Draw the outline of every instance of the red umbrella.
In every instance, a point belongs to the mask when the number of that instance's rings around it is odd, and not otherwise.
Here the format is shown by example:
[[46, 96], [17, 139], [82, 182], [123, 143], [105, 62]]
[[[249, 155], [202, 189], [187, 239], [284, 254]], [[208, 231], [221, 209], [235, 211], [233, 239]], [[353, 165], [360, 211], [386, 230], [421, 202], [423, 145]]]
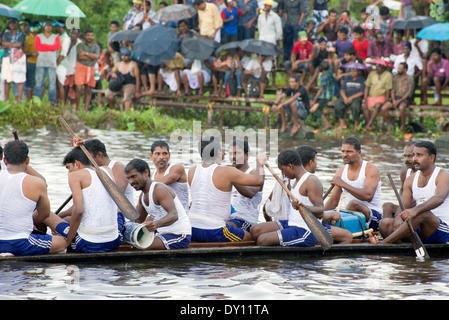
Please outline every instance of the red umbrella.
[[372, 64], [376, 64], [385, 66], [390, 67], [394, 67], [394, 65], [392, 63], [380, 58], [376, 58], [368, 61], [365, 62]]

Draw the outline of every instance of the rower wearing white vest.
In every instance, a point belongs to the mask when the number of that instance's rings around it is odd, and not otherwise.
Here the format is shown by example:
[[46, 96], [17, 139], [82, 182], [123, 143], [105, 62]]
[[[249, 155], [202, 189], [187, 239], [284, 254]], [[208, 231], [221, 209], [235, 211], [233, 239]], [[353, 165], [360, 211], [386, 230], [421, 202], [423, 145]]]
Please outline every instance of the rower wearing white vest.
[[342, 205], [346, 210], [362, 212], [365, 216], [370, 228], [377, 230], [382, 217], [380, 174], [379, 169], [372, 164], [361, 159], [361, 146], [359, 141], [353, 137], [348, 137], [342, 143], [342, 156], [345, 166], [339, 169], [331, 181], [334, 186], [332, 193], [325, 205], [325, 211], [335, 209], [339, 202], [342, 191], [344, 194], [344, 201]]
[[[120, 245], [122, 240], [122, 236], [121, 232], [124, 224], [124, 216], [119, 212], [117, 206], [102, 183], [97, 174], [93, 169], [88, 158], [80, 148], [74, 148], [64, 158], [63, 163], [69, 171], [69, 185], [72, 192], [73, 200], [73, 205], [70, 211], [70, 224], [57, 215], [52, 212], [49, 218], [44, 221], [53, 231], [65, 237], [69, 246], [68, 251], [81, 252], [107, 252], [117, 249]], [[100, 167], [100, 169], [105, 171], [112, 179], [112, 173], [110, 169], [106, 167]]]
[[170, 163], [170, 155], [171, 157], [169, 146], [165, 141], [160, 140], [154, 142], [151, 147], [150, 157], [156, 168], [151, 177], [155, 181], [162, 182], [173, 189], [185, 210], [188, 214], [189, 208], [189, 190], [186, 171], [183, 165], [178, 163]]
[[[399, 216], [405, 221], [410, 221], [413, 227], [421, 238], [424, 244], [429, 243], [445, 243], [449, 241], [449, 173], [435, 165], [437, 153], [435, 145], [429, 141], [421, 141], [415, 143], [413, 163], [416, 169], [416, 173], [407, 178], [404, 184], [402, 199], [405, 209]], [[387, 243], [398, 242], [403, 240], [409, 236], [408, 224], [404, 222], [392, 233], [382, 241]]]
[[140, 215], [136, 222], [146, 224], [147, 230], [156, 232], [153, 242], [148, 249], [165, 249], [169, 250], [176, 249], [188, 248], [191, 240], [191, 226], [187, 214], [176, 193], [164, 183], [152, 181], [148, 164], [144, 160], [138, 159], [133, 159], [125, 166], [125, 173], [130, 184], [137, 190], [143, 191], [140, 195], [136, 208]]
[[[316, 175], [306, 171], [302, 165], [302, 161], [300, 155], [294, 150], [288, 149], [282, 151], [278, 157], [278, 166], [284, 176], [290, 179], [291, 191], [294, 198], [288, 212], [287, 220], [280, 220], [261, 223], [256, 225], [251, 228], [251, 234], [256, 241], [257, 245], [266, 246], [272, 246], [276, 245], [285, 246], [293, 246], [302, 247], [315, 246], [318, 242], [298, 210], [300, 204], [309, 210], [317, 219], [321, 219], [324, 213], [324, 209], [322, 196], [323, 190], [322, 185]], [[350, 243], [352, 240], [352, 234], [347, 230], [337, 227], [323, 224], [330, 234], [336, 243]]]
[[50, 215], [50, 204], [47, 193], [47, 186], [43, 180], [34, 176], [27, 174], [26, 171], [29, 161], [28, 152], [28, 146], [22, 141], [16, 140], [10, 142], [5, 145], [5, 159], [1, 160], [2, 164], [0, 172], [0, 253], [10, 253], [14, 255], [35, 255], [60, 252], [66, 249], [66, 242], [64, 238], [45, 234], [33, 234], [33, 224], [39, 224]]
[[[259, 215], [258, 207], [262, 200], [263, 186], [258, 187], [239, 185], [233, 185], [231, 193], [231, 214], [230, 218], [226, 223], [247, 231], [254, 225], [258, 223]], [[254, 174], [254, 170], [248, 166], [249, 150], [249, 145], [247, 140], [234, 139], [230, 146], [229, 153], [229, 158], [232, 164], [232, 166], [247, 174]]]
[[221, 145], [217, 138], [211, 137], [210, 139], [200, 141], [200, 154], [203, 162], [191, 168], [188, 173], [188, 181], [191, 188], [191, 192], [192, 204], [190, 208], [189, 215], [192, 227], [192, 241], [201, 242], [238, 242], [251, 240], [251, 235], [247, 232], [239, 228], [225, 224], [229, 219], [231, 211], [231, 194], [232, 186], [236, 184], [251, 186], [262, 186], [264, 181], [264, 176], [263, 163], [266, 158], [265, 154], [259, 154], [257, 158], [257, 163], [255, 174], [246, 174], [235, 168], [220, 166], [223, 156]]

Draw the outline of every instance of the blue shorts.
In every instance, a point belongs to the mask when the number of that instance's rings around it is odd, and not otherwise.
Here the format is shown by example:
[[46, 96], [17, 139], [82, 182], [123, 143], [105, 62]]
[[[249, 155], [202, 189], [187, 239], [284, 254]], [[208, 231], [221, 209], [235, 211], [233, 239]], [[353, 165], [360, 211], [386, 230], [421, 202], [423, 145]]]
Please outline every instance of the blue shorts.
[[180, 249], [184, 249], [189, 247], [191, 240], [191, 235], [181, 234], [172, 234], [169, 233], [165, 234], [158, 234], [156, 235], [163, 243], [167, 250]]
[[23, 239], [5, 240], [0, 240], [0, 253], [10, 253], [16, 256], [37, 255], [48, 254], [51, 248], [52, 240], [52, 235], [43, 234], [45, 235], [37, 234], [31, 234], [28, 238]]
[[[304, 120], [307, 118], [308, 114], [308, 112], [306, 108], [303, 103], [297, 100], [294, 101], [296, 102], [294, 102], [297, 108], [297, 115], [298, 119]], [[284, 106], [285, 110], [289, 115], [293, 116], [292, 109], [290, 104], [288, 104]]]
[[245, 232], [244, 230], [229, 225], [225, 225], [227, 226], [215, 229], [201, 229], [192, 227], [192, 238], [191, 238], [193, 242], [239, 242], [243, 240]]
[[[279, 242], [280, 246], [284, 246], [285, 247], [289, 246], [298, 247], [311, 247], [317, 245], [317, 240], [313, 234], [308, 230], [300, 227], [294, 226], [288, 226], [288, 220], [281, 220], [276, 222], [280, 228], [277, 232], [279, 238]], [[331, 232], [330, 226], [323, 224], [323, 225], [330, 234]]]
[[236, 219], [231, 219], [227, 221], [233, 223], [239, 228], [245, 231], [249, 232], [251, 227], [252, 227], [252, 224], [246, 221], [241, 219], [235, 218]]
[[440, 224], [436, 231], [430, 236], [428, 238], [424, 239], [420, 231], [420, 230], [419, 226], [416, 231], [419, 236], [422, 240], [424, 245], [425, 244], [429, 244], [433, 243], [436, 244], [441, 243], [445, 243], [449, 242], [449, 226], [444, 222], [440, 219]]
[[[115, 250], [121, 245], [123, 236], [122, 235], [122, 231], [124, 224], [124, 217], [122, 213], [118, 212], [117, 216], [119, 236], [114, 240], [109, 242], [101, 243], [95, 243], [87, 241], [80, 237], [77, 232], [75, 236], [72, 241], [70, 246], [67, 248], [67, 252], [93, 253], [103, 252], [107, 252]], [[67, 238], [70, 226], [69, 222], [62, 222], [57, 225], [55, 232], [57, 233], [65, 238]]]
[[382, 214], [377, 211], [373, 209], [370, 209], [370, 216], [368, 220], [368, 228], [372, 228], [375, 231], [377, 231], [379, 227], [380, 222], [382, 219]]

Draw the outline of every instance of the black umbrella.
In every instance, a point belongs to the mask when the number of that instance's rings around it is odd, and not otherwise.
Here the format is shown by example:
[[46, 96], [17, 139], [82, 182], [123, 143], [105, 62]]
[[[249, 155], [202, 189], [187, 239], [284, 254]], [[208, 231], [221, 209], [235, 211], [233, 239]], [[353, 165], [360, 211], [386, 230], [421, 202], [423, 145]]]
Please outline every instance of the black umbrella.
[[270, 56], [276, 56], [280, 54], [281, 54], [281, 49], [277, 46], [272, 43], [261, 40], [252, 39], [248, 39], [240, 42], [240, 48], [246, 52], [255, 53], [259, 55]]
[[132, 42], [135, 41], [140, 34], [142, 32], [139, 30], [131, 30], [133, 29], [129, 30], [119, 31], [108, 36], [108, 39], [112, 41], [128, 41]]
[[174, 4], [163, 8], [158, 11], [154, 18], [155, 19], [159, 21], [174, 21], [178, 20], [187, 19], [191, 17], [197, 13], [197, 11], [193, 6], [181, 4]]
[[436, 23], [436, 21], [432, 18], [428, 16], [416, 16], [409, 18], [405, 19], [405, 18], [397, 18], [393, 24], [393, 28], [396, 29], [403, 29], [401, 30], [410, 29], [421, 29]]
[[221, 52], [225, 51], [239, 49], [240, 47], [240, 42], [238, 41], [233, 41], [231, 42], [226, 43], [222, 45], [221, 45], [216, 49], [215, 54], [217, 57]]
[[137, 60], [155, 66], [161, 64], [166, 61], [173, 59], [178, 49], [178, 41], [176, 29], [158, 24], [142, 31], [135, 41], [133, 47]]
[[186, 38], [181, 39], [180, 48], [180, 52], [184, 58], [191, 59], [205, 60], [206, 59], [213, 55], [216, 49], [220, 45], [215, 41], [210, 39], [200, 38]]

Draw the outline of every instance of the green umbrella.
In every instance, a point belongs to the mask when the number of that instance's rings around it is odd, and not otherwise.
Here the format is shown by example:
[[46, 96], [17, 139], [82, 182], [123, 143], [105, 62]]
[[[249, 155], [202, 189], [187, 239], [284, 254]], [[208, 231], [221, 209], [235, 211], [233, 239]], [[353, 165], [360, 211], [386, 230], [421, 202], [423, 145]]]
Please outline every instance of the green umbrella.
[[72, 2], [68, 0], [23, 0], [12, 8], [22, 13], [45, 16], [64, 17], [85, 18], [85, 14]]

